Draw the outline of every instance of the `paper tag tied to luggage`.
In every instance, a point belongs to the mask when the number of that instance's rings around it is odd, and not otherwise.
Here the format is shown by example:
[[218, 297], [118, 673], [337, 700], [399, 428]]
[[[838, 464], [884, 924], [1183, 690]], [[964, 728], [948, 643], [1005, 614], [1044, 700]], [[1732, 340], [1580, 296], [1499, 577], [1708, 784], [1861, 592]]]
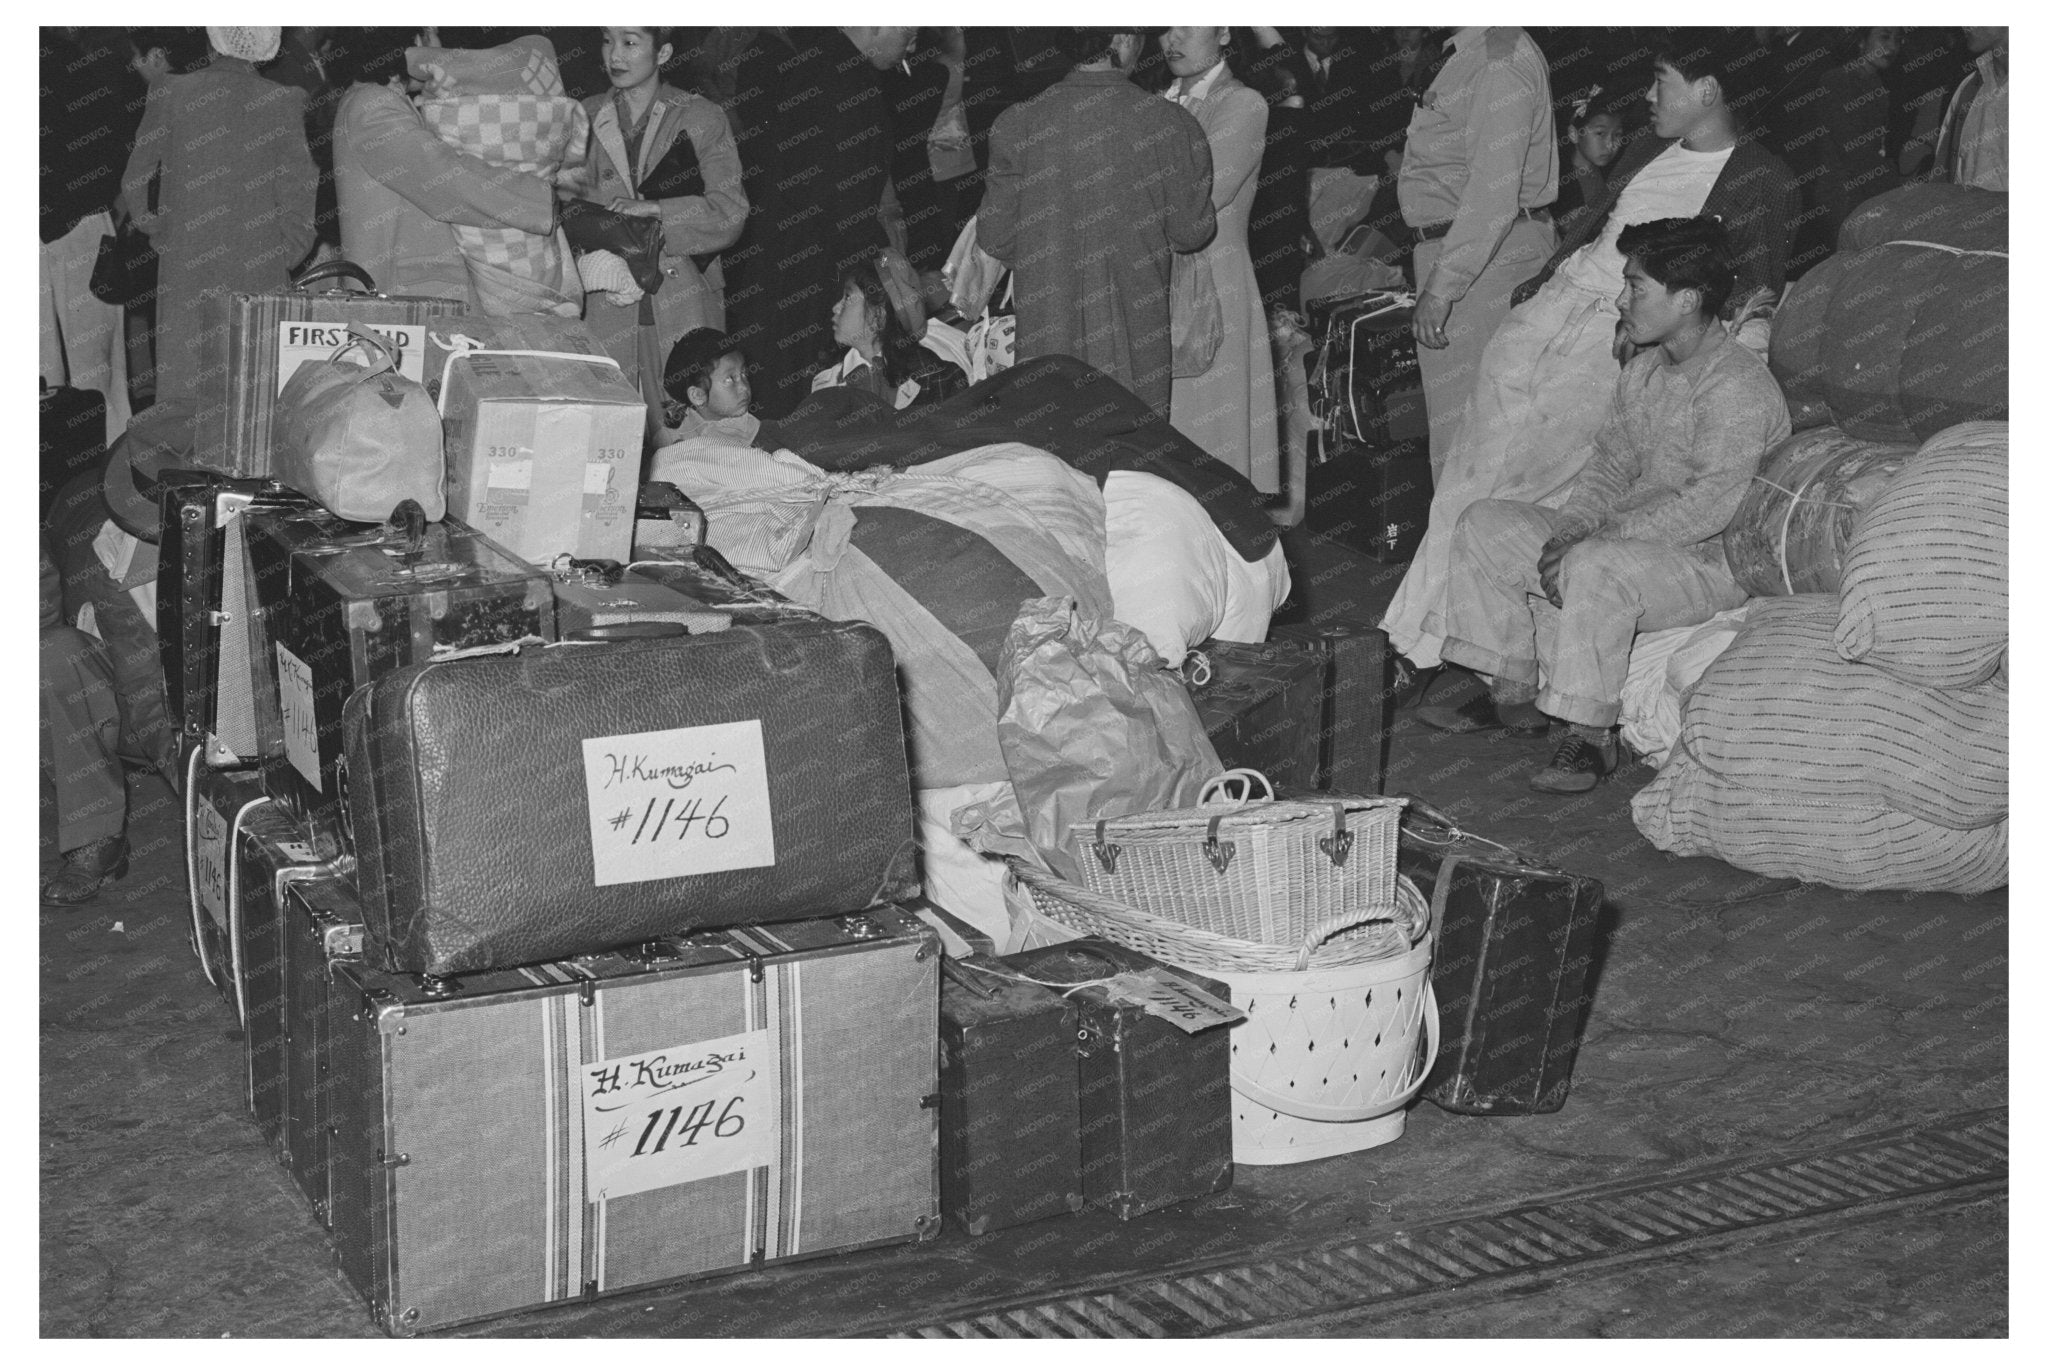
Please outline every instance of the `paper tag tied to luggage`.
[[317, 725], [315, 717], [312, 673], [308, 665], [280, 642], [275, 644], [285, 754], [289, 762], [317, 791], [322, 790]]
[[1153, 968], [1142, 972], [1121, 973], [1095, 989], [1103, 991], [1112, 1003], [1138, 1005], [1148, 1014], [1165, 1020], [1185, 1032], [1192, 1034], [1220, 1025], [1231, 1024], [1248, 1017], [1245, 1012], [1219, 999], [1198, 987], [1162, 969]]
[[775, 865], [776, 855], [762, 725], [757, 720], [585, 739], [583, 747], [595, 884], [605, 886]]
[[195, 853], [195, 879], [202, 906], [223, 931], [227, 926], [226, 873], [228, 858], [228, 829], [226, 817], [209, 802], [202, 801], [197, 804], [194, 835]]
[[768, 1029], [758, 1030], [584, 1064], [582, 1069], [586, 1200], [591, 1203], [773, 1164], [777, 1154], [780, 1123], [775, 1046]]

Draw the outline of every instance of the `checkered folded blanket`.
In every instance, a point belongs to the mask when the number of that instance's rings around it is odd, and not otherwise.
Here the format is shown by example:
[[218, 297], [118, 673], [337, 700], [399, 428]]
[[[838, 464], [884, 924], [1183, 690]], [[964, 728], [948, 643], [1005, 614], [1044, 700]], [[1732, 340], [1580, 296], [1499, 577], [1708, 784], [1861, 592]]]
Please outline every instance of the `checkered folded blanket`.
[[[497, 48], [478, 50], [415, 48], [408, 51], [408, 67], [430, 83], [418, 106], [425, 121], [442, 141], [479, 159], [553, 180], [573, 150], [580, 150], [587, 142], [588, 118], [581, 105], [564, 94], [551, 45], [541, 37], [525, 37]], [[539, 311], [579, 317], [581, 310], [581, 284], [561, 234], [539, 235], [512, 229], [453, 225], [482, 311], [495, 315]]]

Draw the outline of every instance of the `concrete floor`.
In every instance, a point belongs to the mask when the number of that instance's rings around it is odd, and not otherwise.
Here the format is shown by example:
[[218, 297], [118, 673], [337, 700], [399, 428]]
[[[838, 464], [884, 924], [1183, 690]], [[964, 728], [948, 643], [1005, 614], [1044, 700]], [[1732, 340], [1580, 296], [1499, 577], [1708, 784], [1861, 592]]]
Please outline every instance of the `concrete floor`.
[[[1544, 741], [1436, 735], [1403, 715], [1395, 729], [1387, 791], [1414, 791], [1481, 831], [1607, 881], [1612, 909], [1604, 962], [1568, 1105], [1553, 1116], [1473, 1119], [1418, 1105], [1396, 1144], [1302, 1167], [1240, 1168], [1233, 1189], [1123, 1225], [1101, 1214], [780, 1268], [475, 1325], [458, 1335], [822, 1335], [870, 1329], [919, 1310], [936, 1317], [970, 1301], [1055, 1288], [1088, 1277], [1435, 1219], [1610, 1180], [1646, 1178], [1705, 1160], [1810, 1148], [1940, 1115], [2007, 1104], [2007, 895], [1850, 894], [1758, 878], [1711, 859], [1676, 859], [1650, 848], [1629, 822], [1628, 799], [1652, 774], [1634, 765], [1584, 798], [1534, 797], [1523, 782], [1548, 757]], [[377, 1336], [365, 1309], [331, 1264], [323, 1237], [243, 1110], [239, 1035], [191, 956], [176, 803], [156, 779], [135, 776], [132, 874], [82, 912], [41, 911], [40, 1324], [44, 1336]], [[1773, 1235], [1608, 1269], [1581, 1269], [1530, 1285], [1275, 1327], [1261, 1334], [1477, 1336], [2004, 1335], [2009, 1291], [2005, 1201], [1995, 1193], [1865, 1218], [1791, 1225]], [[1297, 541], [1298, 578], [1319, 576], [1320, 603], [1383, 601], [1398, 573]]]

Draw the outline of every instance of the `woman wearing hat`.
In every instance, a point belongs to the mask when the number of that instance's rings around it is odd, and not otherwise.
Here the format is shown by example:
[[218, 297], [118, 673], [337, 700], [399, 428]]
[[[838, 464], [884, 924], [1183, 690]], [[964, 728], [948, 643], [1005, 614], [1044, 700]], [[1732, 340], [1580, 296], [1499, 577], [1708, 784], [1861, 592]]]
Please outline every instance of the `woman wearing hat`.
[[[262, 78], [255, 68], [276, 56], [282, 31], [275, 27], [209, 27], [212, 60], [191, 74], [167, 76], [150, 87], [140, 131], [123, 175], [123, 192], [137, 225], [160, 252], [157, 309], [157, 401], [189, 399], [198, 394], [208, 326], [226, 328], [224, 310], [208, 322], [206, 300], [232, 292], [285, 288], [291, 271], [313, 248], [316, 171], [304, 130], [305, 93]], [[162, 171], [157, 208], [150, 209], [148, 181]], [[225, 358], [224, 336], [216, 353]]]
[[935, 320], [927, 320], [915, 275], [901, 255], [890, 248], [842, 279], [840, 297], [832, 311], [834, 345], [848, 348], [838, 363], [826, 367], [813, 379], [812, 392], [841, 386], [865, 389], [900, 409], [938, 401], [966, 387], [968, 362], [965, 333]]

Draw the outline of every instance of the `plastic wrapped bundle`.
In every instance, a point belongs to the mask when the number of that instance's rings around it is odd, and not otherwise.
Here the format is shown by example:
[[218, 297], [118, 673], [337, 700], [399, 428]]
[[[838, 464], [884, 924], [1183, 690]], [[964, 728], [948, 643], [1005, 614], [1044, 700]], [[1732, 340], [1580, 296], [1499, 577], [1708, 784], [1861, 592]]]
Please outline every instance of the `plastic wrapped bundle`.
[[1842, 658], [1870, 663], [1903, 681], [1920, 687], [1959, 688], [1983, 681], [2000, 668], [2006, 652], [2008, 621], [2008, 426], [2000, 421], [1956, 425], [1927, 441], [1859, 519], [1843, 566], [1841, 611], [1833, 640]]
[[1912, 444], [1861, 441], [1832, 426], [1797, 432], [1769, 453], [1722, 538], [1729, 566], [1737, 581], [1751, 594], [1762, 596], [1839, 592], [1843, 567], [1857, 519], [1915, 454]]

